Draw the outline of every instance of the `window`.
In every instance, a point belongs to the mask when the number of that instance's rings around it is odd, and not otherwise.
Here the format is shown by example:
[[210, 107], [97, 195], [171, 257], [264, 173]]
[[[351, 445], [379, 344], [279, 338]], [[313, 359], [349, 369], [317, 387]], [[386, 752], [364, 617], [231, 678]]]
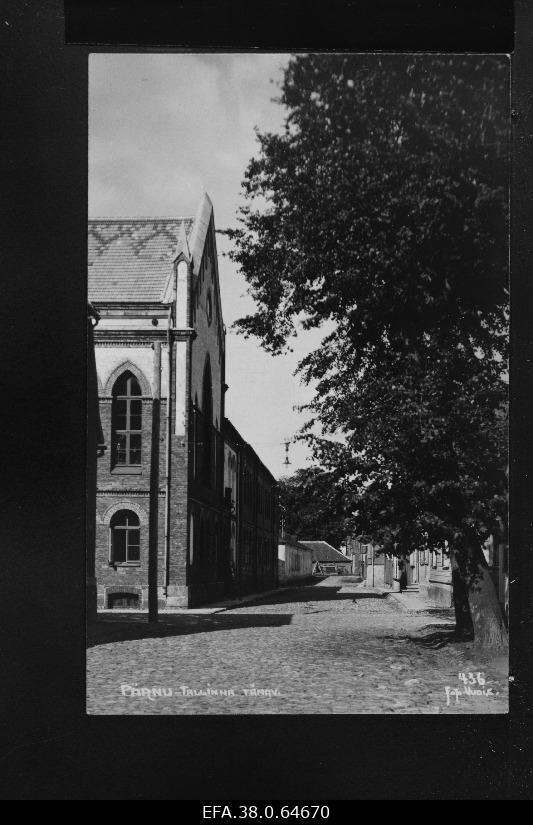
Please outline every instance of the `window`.
[[208, 289], [206, 306], [206, 310], [208, 325], [211, 325], [213, 316], [213, 310], [211, 293]]
[[108, 608], [112, 609], [129, 608], [139, 608], [139, 593], [133, 593], [121, 592], [119, 593], [110, 593], [108, 596]]
[[212, 422], [213, 418], [213, 405], [212, 382], [210, 363], [209, 356], [206, 360], [204, 369], [202, 393], [202, 424], [200, 438], [201, 442], [200, 479], [203, 484], [208, 487], [213, 487], [214, 459], [214, 443]]
[[138, 516], [133, 512], [129, 510], [123, 510], [114, 514], [111, 520], [111, 556], [110, 561], [114, 564], [129, 564], [136, 565], [140, 564], [140, 529]]
[[194, 561], [194, 553], [195, 531], [194, 529], [195, 525], [195, 521], [194, 516], [192, 513], [190, 516], [190, 529], [189, 542], [190, 564], [192, 565]]
[[118, 378], [113, 389], [112, 412], [112, 456], [113, 466], [120, 467], [141, 467], [142, 416], [141, 387], [132, 372], [127, 371]]

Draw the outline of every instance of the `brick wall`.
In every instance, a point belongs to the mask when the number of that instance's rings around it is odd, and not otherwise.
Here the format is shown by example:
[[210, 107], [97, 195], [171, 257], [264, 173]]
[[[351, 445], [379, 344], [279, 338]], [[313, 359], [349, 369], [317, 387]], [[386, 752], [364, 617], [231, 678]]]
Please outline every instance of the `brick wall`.
[[[142, 606], [147, 607], [148, 567], [149, 500], [153, 402], [151, 397], [142, 398], [142, 442], [141, 465], [138, 472], [123, 472], [121, 468], [113, 467], [113, 454], [111, 442], [112, 422], [112, 400], [108, 395], [99, 400], [102, 428], [107, 451], [98, 459], [97, 476], [97, 507], [99, 519], [96, 532], [96, 572], [99, 608], [107, 607], [107, 595], [116, 588], [129, 588], [132, 593], [138, 592], [142, 597]], [[175, 365], [173, 360], [173, 374], [170, 381], [172, 414], [171, 428], [169, 548], [168, 567], [168, 585], [186, 587], [187, 577], [187, 473], [188, 461], [187, 436], [174, 436], [175, 396]], [[137, 505], [143, 515], [140, 531], [141, 549], [141, 564], [137, 567], [109, 566], [110, 529], [107, 514], [111, 506], [129, 509], [132, 504]], [[167, 397], [162, 397], [160, 407], [158, 542], [158, 575], [160, 603], [165, 604], [165, 552], [165, 519], [166, 437]], [[110, 365], [129, 361], [140, 370], [141, 365], [135, 363], [134, 356], [137, 348], [117, 347], [113, 355], [105, 360]], [[162, 370], [168, 375], [166, 351], [162, 352]], [[147, 368], [146, 357], [142, 363], [143, 371]], [[101, 376], [100, 387], [105, 386]], [[153, 351], [149, 348], [150, 355], [153, 359]]]
[[[240, 470], [241, 476], [239, 487], [241, 491], [240, 498], [241, 537], [238, 552], [238, 578], [242, 592], [250, 592], [256, 590], [269, 589], [276, 586], [278, 579], [278, 524], [277, 493], [271, 476], [247, 444], [241, 450]], [[270, 495], [270, 506], [265, 509], [265, 496]]]
[[[147, 607], [151, 448], [153, 406], [154, 368], [152, 341], [161, 341], [161, 395], [159, 428], [158, 533], [158, 583], [161, 604], [172, 606], [194, 606], [222, 596], [229, 573], [230, 549], [230, 526], [224, 506], [224, 449], [222, 438], [218, 439], [216, 486], [212, 489], [204, 488], [192, 477], [193, 439], [188, 410], [196, 397], [201, 408], [206, 356], [210, 361], [213, 402], [213, 423], [220, 433], [224, 418], [224, 390], [225, 370], [224, 335], [219, 296], [214, 228], [212, 218], [198, 275], [186, 270], [187, 294], [183, 321], [188, 317], [196, 334], [175, 344], [170, 372], [164, 337], [148, 323], [151, 311], [161, 315], [160, 309], [140, 311], [140, 319], [127, 318], [122, 322], [113, 309], [109, 321], [104, 318], [96, 343], [100, 414], [106, 450], [98, 460], [97, 481], [96, 575], [100, 608], [107, 607], [109, 594], [113, 592], [138, 593], [142, 608]], [[251, 495], [241, 519], [247, 523], [248, 552], [244, 563], [242, 545], [237, 548], [237, 566], [242, 562], [242, 577], [245, 587], [271, 587], [277, 582], [277, 505], [271, 493], [273, 480], [251, 449], [247, 448], [248, 469], [252, 476]], [[140, 467], [127, 472], [113, 465], [112, 436], [112, 385], [123, 368], [130, 368], [138, 376], [142, 389], [142, 451]], [[117, 509], [132, 509], [140, 515], [140, 564], [133, 566], [110, 564], [110, 519]], [[167, 443], [167, 402], [171, 406], [168, 558], [165, 543]], [[203, 536], [204, 548], [196, 527], [193, 565], [189, 558], [191, 514], [198, 528], [200, 522], [209, 524], [209, 529]], [[257, 505], [268, 494], [272, 499], [267, 511]], [[186, 354], [177, 371], [177, 346]], [[208, 295], [211, 302], [212, 318], [208, 319]], [[178, 372], [180, 399], [176, 397]], [[236, 492], [243, 489], [238, 480]]]

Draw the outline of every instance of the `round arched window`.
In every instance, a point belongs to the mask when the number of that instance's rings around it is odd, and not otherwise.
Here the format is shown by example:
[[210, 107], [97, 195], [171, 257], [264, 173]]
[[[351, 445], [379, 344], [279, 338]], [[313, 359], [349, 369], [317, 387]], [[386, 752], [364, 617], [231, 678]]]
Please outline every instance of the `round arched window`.
[[128, 510], [117, 511], [112, 517], [110, 522], [111, 536], [111, 563], [116, 564], [132, 564], [137, 565], [140, 561], [140, 531], [139, 518], [135, 512]]
[[142, 411], [141, 388], [137, 379], [130, 371], [126, 371], [116, 380], [112, 393], [112, 461], [114, 466], [123, 467], [141, 466], [142, 418]]

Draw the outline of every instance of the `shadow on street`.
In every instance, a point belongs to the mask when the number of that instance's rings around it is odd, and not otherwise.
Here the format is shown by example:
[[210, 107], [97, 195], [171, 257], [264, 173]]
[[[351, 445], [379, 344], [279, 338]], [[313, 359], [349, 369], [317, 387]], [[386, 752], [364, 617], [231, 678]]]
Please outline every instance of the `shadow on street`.
[[441, 626], [432, 625], [422, 629], [421, 634], [424, 634], [416, 637], [411, 637], [411, 641], [417, 645], [425, 648], [436, 649], [440, 649], [451, 644], [470, 642], [473, 640], [473, 634], [470, 638], [463, 635], [458, 635], [454, 626], [444, 628]]
[[101, 616], [87, 629], [87, 648], [105, 644], [153, 638], [164, 638], [223, 630], [258, 627], [277, 627], [291, 624], [292, 614], [229, 614], [225, 613], [201, 615], [200, 614], [186, 615], [182, 614], [161, 616], [158, 623], [150, 624], [146, 615], [135, 613], [127, 614], [118, 612], [114, 615]]
[[332, 601], [347, 600], [355, 602], [364, 599], [387, 599], [388, 593], [371, 593], [355, 591], [347, 592], [341, 592], [342, 586], [317, 586], [310, 585], [304, 587], [292, 589], [273, 594], [263, 597], [259, 597], [252, 602], [249, 606], [268, 605], [276, 605], [288, 603], [299, 603], [325, 601]]
[[467, 637], [464, 635], [458, 636], [454, 625], [447, 626], [439, 625], [428, 625], [420, 629], [418, 635], [407, 635], [398, 637], [390, 636], [384, 637], [393, 641], [401, 640], [410, 642], [420, 647], [437, 650], [453, 644], [462, 644], [471, 642], [474, 637]]

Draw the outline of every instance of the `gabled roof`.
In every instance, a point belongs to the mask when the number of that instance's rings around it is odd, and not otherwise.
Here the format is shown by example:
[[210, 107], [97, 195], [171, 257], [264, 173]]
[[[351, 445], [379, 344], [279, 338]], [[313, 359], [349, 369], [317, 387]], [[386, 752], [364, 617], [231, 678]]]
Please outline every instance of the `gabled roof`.
[[300, 539], [299, 543], [311, 548], [313, 552], [313, 562], [318, 561], [328, 563], [344, 562], [350, 564], [351, 560], [327, 542], [323, 541], [305, 541]]
[[189, 239], [190, 253], [195, 271], [198, 272], [201, 262], [205, 241], [213, 212], [213, 205], [207, 193], [205, 193], [199, 203], [195, 217], [192, 226]]
[[301, 549], [310, 553], [312, 553], [312, 549], [303, 542], [299, 541], [295, 536], [287, 534], [281, 534], [278, 539], [278, 545], [281, 546], [287, 545]]
[[173, 262], [179, 252], [180, 241], [192, 231], [193, 218], [98, 218], [89, 220], [88, 233], [88, 288], [89, 300], [97, 302], [162, 302], [173, 268]]

